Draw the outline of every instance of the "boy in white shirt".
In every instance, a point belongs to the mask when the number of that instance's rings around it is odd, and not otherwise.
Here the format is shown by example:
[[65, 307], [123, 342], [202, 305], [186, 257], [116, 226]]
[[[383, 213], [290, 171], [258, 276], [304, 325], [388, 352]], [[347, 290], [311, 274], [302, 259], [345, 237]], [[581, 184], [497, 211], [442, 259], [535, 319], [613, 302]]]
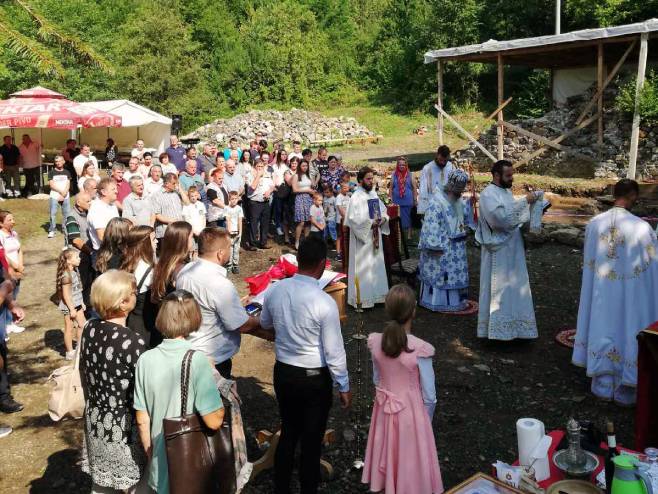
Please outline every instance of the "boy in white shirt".
[[350, 198], [349, 191], [349, 182], [342, 182], [340, 185], [339, 193], [335, 199], [336, 213], [336, 221], [338, 233], [338, 241], [336, 246], [337, 254], [336, 260], [342, 260], [342, 252], [341, 245], [343, 230], [342, 226], [346, 215], [346, 213]]
[[239, 274], [239, 256], [243, 223], [244, 214], [242, 208], [238, 203], [240, 196], [237, 191], [229, 191], [229, 203], [224, 209], [226, 224], [226, 228], [230, 235], [231, 241], [231, 250], [228, 263], [228, 267], [233, 274]]
[[315, 193], [313, 196], [313, 203], [310, 209], [310, 224], [311, 222], [310, 236], [324, 240], [324, 233], [326, 226], [326, 221], [323, 206], [323, 197], [321, 193]]
[[195, 236], [199, 235], [206, 225], [206, 207], [200, 200], [201, 196], [196, 186], [190, 186], [187, 192], [189, 202], [184, 205], [182, 209], [182, 218], [192, 226], [193, 233]]

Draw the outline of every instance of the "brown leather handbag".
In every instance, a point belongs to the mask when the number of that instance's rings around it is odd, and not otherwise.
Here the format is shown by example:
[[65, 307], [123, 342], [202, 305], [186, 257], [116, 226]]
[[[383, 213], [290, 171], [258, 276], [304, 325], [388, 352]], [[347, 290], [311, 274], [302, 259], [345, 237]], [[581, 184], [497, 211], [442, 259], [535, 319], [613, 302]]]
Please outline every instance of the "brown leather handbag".
[[183, 359], [181, 367], [181, 417], [163, 419], [163, 431], [165, 438], [170, 490], [170, 494], [230, 494], [236, 491], [236, 476], [230, 424], [231, 424], [230, 409], [226, 406], [223, 423], [218, 431], [209, 430], [198, 413], [186, 414], [187, 406], [191, 362], [194, 351], [188, 350]]

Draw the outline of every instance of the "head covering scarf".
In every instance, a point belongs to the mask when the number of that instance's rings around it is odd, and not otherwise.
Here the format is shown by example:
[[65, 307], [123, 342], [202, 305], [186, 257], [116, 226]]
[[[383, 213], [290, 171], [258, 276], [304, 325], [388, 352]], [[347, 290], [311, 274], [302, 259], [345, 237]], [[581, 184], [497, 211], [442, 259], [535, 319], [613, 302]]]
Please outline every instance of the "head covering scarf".
[[[405, 196], [406, 188], [406, 183], [407, 177], [409, 173], [409, 168], [407, 160], [404, 158], [398, 158], [396, 162], [396, 168], [394, 174], [397, 179], [398, 194], [401, 198]], [[406, 166], [404, 171], [401, 170], [400, 163], [402, 160]]]

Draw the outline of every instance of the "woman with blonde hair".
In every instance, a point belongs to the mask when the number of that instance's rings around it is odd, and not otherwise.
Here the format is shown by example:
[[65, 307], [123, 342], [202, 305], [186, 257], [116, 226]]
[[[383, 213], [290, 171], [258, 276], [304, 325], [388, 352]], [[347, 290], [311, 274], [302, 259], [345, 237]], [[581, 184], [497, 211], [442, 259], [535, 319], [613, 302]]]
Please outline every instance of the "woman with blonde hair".
[[[200, 308], [191, 293], [184, 290], [176, 290], [163, 298], [156, 322], [157, 328], [165, 339], [158, 347], [148, 351], [141, 356], [136, 367], [135, 399], [134, 404], [141, 442], [150, 460], [148, 471], [148, 484], [156, 493], [169, 493], [169, 482], [167, 458], [163, 428], [163, 419], [180, 416], [181, 408], [181, 367], [183, 359], [187, 353], [192, 351], [192, 344], [185, 338], [199, 329], [202, 319]], [[189, 383], [186, 414], [197, 413], [205, 425], [212, 430], [218, 430], [222, 424], [224, 413], [221, 397], [213, 376], [213, 369], [209, 361], [202, 352], [196, 351], [191, 356]]]
[[106, 227], [96, 260], [95, 268], [98, 273], [101, 274], [110, 269], [119, 269], [123, 261], [125, 253], [125, 242], [128, 234], [132, 226], [132, 222], [125, 218], [119, 218], [118, 217], [110, 220]]
[[432, 345], [410, 334], [416, 310], [416, 299], [414, 291], [407, 285], [392, 286], [385, 299], [385, 308], [390, 320], [386, 323], [383, 333], [373, 333], [367, 338], [373, 361], [373, 379], [376, 389], [362, 479], [362, 483], [368, 483], [372, 492], [383, 491], [387, 494], [439, 494], [444, 491], [431, 422], [436, 402], [433, 371], [431, 357], [435, 354]]
[[111, 269], [102, 274], [93, 282], [91, 290], [91, 304], [101, 319], [92, 319], [84, 327], [80, 349], [80, 375], [85, 398], [83, 455], [82, 470], [90, 475], [93, 483], [92, 492], [124, 491], [133, 488], [141, 479], [146, 459], [138, 437], [133, 406], [135, 367], [138, 359], [146, 350], [146, 344], [143, 338], [126, 326], [126, 319], [136, 304], [136, 282], [133, 274]]

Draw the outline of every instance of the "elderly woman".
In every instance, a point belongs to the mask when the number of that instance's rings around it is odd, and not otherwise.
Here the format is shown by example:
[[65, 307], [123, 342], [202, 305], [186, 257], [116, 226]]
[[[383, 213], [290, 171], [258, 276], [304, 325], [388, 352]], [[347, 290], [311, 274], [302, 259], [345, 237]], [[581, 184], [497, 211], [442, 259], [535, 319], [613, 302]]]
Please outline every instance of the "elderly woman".
[[124, 271], [109, 270], [95, 280], [91, 289], [91, 303], [101, 319], [93, 319], [85, 326], [80, 347], [80, 375], [85, 398], [83, 459], [82, 470], [90, 475], [93, 483], [92, 492], [126, 491], [134, 487], [140, 480], [146, 461], [143, 449], [139, 442], [133, 407], [135, 368], [138, 359], [146, 350], [145, 340], [126, 327], [126, 319], [136, 304], [136, 281], [133, 275]]
[[[148, 484], [156, 493], [169, 493], [168, 463], [163, 432], [163, 419], [180, 416], [181, 406], [181, 366], [185, 354], [192, 349], [191, 343], [185, 338], [199, 329], [202, 319], [199, 306], [190, 293], [184, 290], [176, 290], [165, 297], [156, 320], [156, 325], [165, 340], [157, 347], [141, 355], [136, 368], [135, 399], [134, 404], [139, 432], [142, 444], [150, 461], [148, 471]], [[196, 351], [192, 356], [189, 381], [189, 390], [186, 414], [197, 413], [210, 430], [218, 430], [222, 424], [224, 413], [221, 397], [213, 376], [213, 369], [203, 353]]]

